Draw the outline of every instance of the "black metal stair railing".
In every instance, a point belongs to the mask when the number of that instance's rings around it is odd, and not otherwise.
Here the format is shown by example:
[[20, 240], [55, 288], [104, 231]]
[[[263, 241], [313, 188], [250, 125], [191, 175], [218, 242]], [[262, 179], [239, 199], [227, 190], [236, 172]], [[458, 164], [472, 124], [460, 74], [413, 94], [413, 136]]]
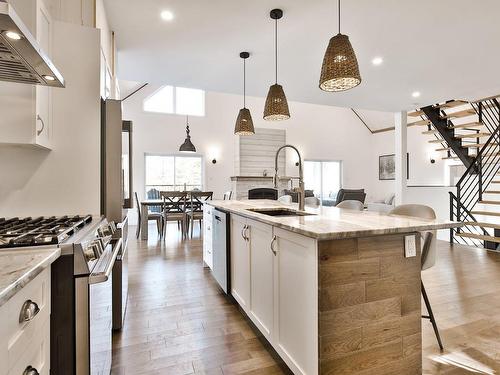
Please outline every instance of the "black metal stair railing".
[[445, 116], [443, 110], [432, 105], [421, 108], [421, 110], [434, 127], [440, 134], [442, 138], [453, 151], [466, 167], [470, 167], [473, 163], [473, 158], [469, 156], [468, 149], [462, 146], [462, 140], [455, 137], [455, 129], [449, 126], [450, 122]]
[[[450, 194], [450, 219], [460, 221], [477, 221], [471, 213], [478, 203], [482, 202], [484, 192], [488, 189], [500, 169], [500, 105], [496, 98], [490, 98], [479, 102], [471, 103], [480, 120], [491, 134], [485, 144], [480, 150], [456, 185], [457, 189], [457, 195]], [[459, 243], [467, 242], [475, 244], [476, 240], [466, 239], [455, 235], [464, 231], [465, 233], [489, 235], [487, 231], [483, 228], [475, 226], [466, 226], [461, 229], [450, 230], [450, 241], [454, 240]]]

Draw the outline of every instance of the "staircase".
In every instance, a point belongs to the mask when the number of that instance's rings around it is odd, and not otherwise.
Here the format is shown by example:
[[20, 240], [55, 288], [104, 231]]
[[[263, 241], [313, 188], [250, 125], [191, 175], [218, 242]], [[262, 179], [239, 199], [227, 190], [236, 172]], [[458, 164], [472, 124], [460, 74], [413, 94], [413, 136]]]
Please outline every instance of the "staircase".
[[410, 117], [419, 118], [408, 125], [426, 126], [426, 130], [422, 133], [434, 137], [428, 142], [436, 145], [436, 151], [445, 153], [442, 159], [449, 160], [459, 160], [467, 169], [456, 185], [457, 189], [457, 194], [450, 192], [450, 220], [465, 222], [465, 227], [450, 229], [450, 241], [463, 244], [495, 250], [500, 249], [500, 95], [473, 102], [468, 102], [461, 100], [451, 100], [441, 104], [431, 105], [409, 113]]

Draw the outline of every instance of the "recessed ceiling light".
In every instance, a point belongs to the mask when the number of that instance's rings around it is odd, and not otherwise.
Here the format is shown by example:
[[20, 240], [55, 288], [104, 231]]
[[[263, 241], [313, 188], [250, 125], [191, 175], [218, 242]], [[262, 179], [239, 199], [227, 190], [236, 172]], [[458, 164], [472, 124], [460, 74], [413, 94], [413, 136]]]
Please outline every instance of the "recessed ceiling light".
[[44, 75], [43, 78], [48, 81], [55, 81], [55, 78], [53, 76], [49, 75]]
[[376, 66], [381, 65], [383, 62], [383, 58], [381, 57], [376, 57], [372, 59], [372, 64]]
[[18, 33], [13, 31], [6, 31], [5, 34], [7, 37], [13, 40], [19, 40], [23, 37]]
[[416, 91], [412, 93], [412, 97], [417, 98], [421, 96], [421, 93], [418, 91]]
[[161, 18], [166, 21], [172, 21], [174, 19], [174, 15], [171, 11], [167, 10], [161, 12]]

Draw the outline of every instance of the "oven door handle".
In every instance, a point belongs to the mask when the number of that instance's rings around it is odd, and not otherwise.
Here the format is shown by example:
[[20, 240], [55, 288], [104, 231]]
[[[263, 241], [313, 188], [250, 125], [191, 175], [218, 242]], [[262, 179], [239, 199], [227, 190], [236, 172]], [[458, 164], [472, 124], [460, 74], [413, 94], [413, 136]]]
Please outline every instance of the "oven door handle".
[[89, 284], [94, 284], [106, 282], [111, 274], [115, 261], [123, 243], [121, 237], [114, 245], [113, 249], [105, 255], [103, 254], [96, 265], [95, 268], [89, 277]]

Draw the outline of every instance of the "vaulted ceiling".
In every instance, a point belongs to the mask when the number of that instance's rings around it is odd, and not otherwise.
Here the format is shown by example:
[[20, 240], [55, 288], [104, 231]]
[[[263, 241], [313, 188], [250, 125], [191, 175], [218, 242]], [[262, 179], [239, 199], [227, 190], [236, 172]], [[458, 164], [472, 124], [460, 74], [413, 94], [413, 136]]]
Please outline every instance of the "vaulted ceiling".
[[[337, 19], [336, 0], [280, 0], [273, 2], [266, 0], [105, 0], [109, 21], [116, 35], [118, 48], [119, 78], [127, 80], [199, 88], [212, 91], [238, 93], [242, 92], [242, 64], [238, 54], [245, 49], [251, 53], [247, 66], [247, 91], [249, 95], [265, 97], [269, 86], [274, 81], [273, 24], [268, 14], [272, 8], [279, 7], [285, 11], [279, 27], [279, 81], [284, 87], [289, 100], [321, 104], [386, 111], [397, 111], [454, 98], [470, 99], [500, 93], [500, 51], [498, 47], [500, 2], [496, 0], [467, 1], [463, 0], [376, 0], [343, 0], [342, 5], [342, 32], [349, 35], [358, 57], [363, 81], [360, 86], [344, 93], [324, 93], [317, 86], [324, 51], [330, 37], [337, 33]], [[169, 23], [162, 20], [159, 13], [169, 9], [175, 16]], [[374, 66], [371, 61], [377, 55], [385, 60], [380, 66]], [[416, 99], [410, 94], [418, 90], [422, 95]]]

